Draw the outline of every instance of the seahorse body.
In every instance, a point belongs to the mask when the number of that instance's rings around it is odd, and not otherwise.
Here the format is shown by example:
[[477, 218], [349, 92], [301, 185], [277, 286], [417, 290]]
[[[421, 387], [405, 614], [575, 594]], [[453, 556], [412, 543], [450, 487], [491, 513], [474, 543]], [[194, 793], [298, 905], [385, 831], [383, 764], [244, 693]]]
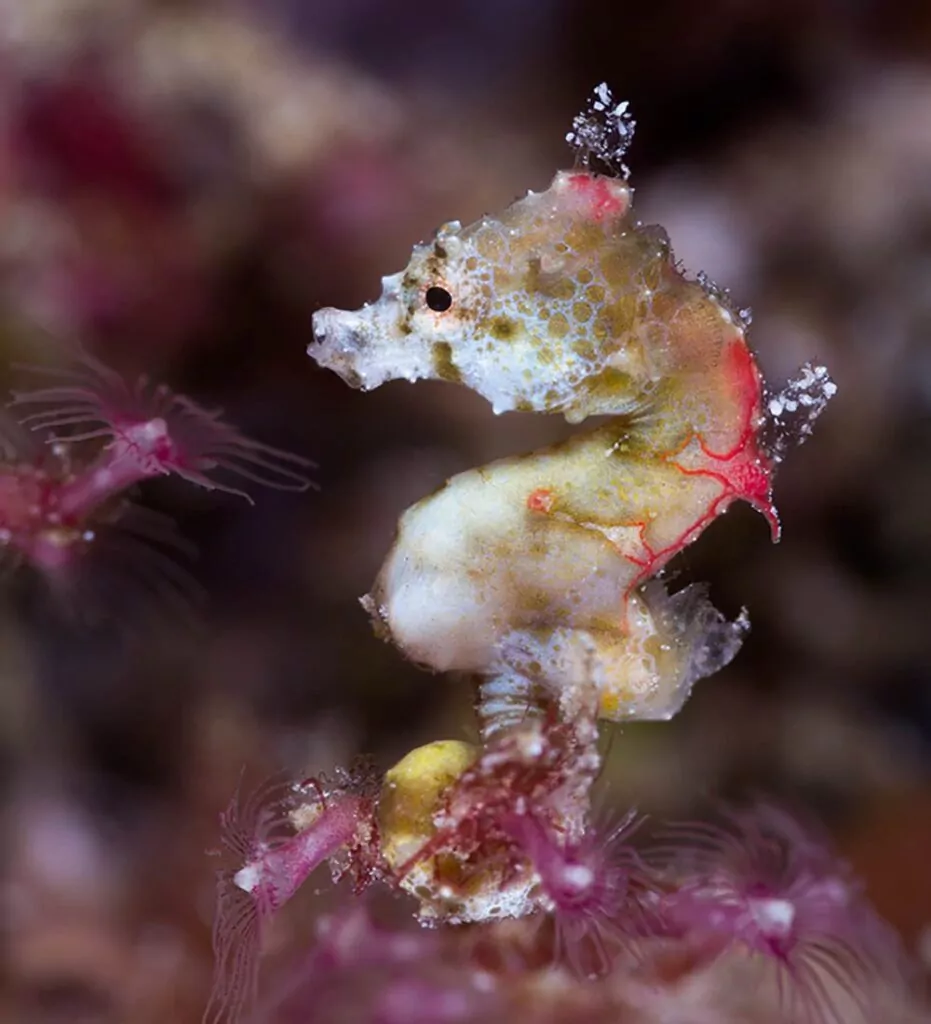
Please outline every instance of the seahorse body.
[[[670, 599], [658, 585], [642, 586], [734, 500], [748, 501], [768, 517], [775, 537], [779, 526], [771, 500], [772, 462], [759, 447], [763, 385], [740, 321], [705, 284], [682, 275], [663, 229], [640, 226], [632, 217], [630, 188], [622, 181], [582, 171], [558, 173], [548, 191], [520, 198], [498, 218], [486, 217], [469, 227], [447, 223], [430, 244], [416, 246], [406, 271], [384, 279], [381, 299], [353, 313], [326, 309], [315, 314], [311, 356], [355, 386], [370, 389], [390, 379], [432, 378], [462, 383], [489, 399], [495, 411], [561, 412], [572, 423], [607, 414], [612, 420], [548, 448], [462, 473], [403, 514], [395, 544], [369, 598], [369, 606], [397, 645], [410, 657], [433, 668], [468, 670], [496, 678], [517, 674], [531, 686], [563, 687], [586, 678], [599, 680], [603, 717], [666, 717], [675, 712], [693, 680], [727, 662], [739, 646], [740, 626], [726, 623], [702, 598]], [[709, 630], [718, 632], [717, 657], [700, 655]]]

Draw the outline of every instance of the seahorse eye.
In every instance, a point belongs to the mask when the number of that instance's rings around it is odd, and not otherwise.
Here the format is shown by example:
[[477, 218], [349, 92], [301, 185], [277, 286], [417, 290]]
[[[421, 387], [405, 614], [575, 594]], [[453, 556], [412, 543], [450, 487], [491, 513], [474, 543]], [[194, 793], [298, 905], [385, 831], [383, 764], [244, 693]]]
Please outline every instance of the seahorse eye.
[[453, 301], [451, 293], [443, 287], [437, 286], [431, 286], [426, 290], [425, 297], [425, 301], [428, 308], [435, 312], [440, 313], [444, 312], [450, 309]]

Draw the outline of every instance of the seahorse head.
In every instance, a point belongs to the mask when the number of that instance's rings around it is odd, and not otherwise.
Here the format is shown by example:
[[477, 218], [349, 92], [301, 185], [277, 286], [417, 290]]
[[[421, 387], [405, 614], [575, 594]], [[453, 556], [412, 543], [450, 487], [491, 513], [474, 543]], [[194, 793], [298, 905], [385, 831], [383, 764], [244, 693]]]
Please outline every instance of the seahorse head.
[[314, 315], [315, 342], [308, 351], [319, 364], [333, 369], [352, 385], [369, 390], [391, 379], [437, 379], [460, 382], [488, 398], [497, 413], [510, 410], [560, 412], [575, 423], [592, 414], [628, 412], [662, 379], [667, 328], [651, 311], [654, 294], [662, 291], [665, 277], [680, 283], [663, 229], [637, 227], [630, 215], [631, 190], [624, 181], [585, 172], [559, 172], [546, 192], [528, 194], [495, 218], [488, 216], [465, 228], [455, 221], [440, 228], [430, 244], [416, 245], [406, 270], [383, 279], [382, 297], [355, 312], [324, 309]]

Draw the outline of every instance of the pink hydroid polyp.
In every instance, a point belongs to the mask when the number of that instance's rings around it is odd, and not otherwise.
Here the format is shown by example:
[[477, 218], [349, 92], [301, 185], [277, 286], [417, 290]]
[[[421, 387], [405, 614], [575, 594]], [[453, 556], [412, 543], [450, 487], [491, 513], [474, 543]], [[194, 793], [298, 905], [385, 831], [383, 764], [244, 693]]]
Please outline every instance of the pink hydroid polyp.
[[504, 828], [531, 862], [540, 878], [543, 893], [552, 906], [558, 959], [564, 959], [578, 976], [607, 975], [613, 964], [613, 952], [620, 942], [632, 939], [640, 928], [642, 921], [639, 899], [647, 887], [647, 873], [628, 840], [641, 823], [635, 811], [629, 811], [610, 829], [604, 830], [588, 825], [581, 839], [570, 841], [557, 835], [530, 814], [514, 815], [507, 819]]
[[722, 826], [688, 825], [670, 827], [665, 834], [665, 845], [653, 851], [665, 864], [670, 890], [662, 899], [662, 912], [671, 931], [704, 946], [710, 956], [741, 948], [775, 967], [779, 994], [791, 1019], [807, 1024], [842, 1024], [845, 1018], [844, 1004], [852, 1001], [867, 1018], [879, 987], [898, 983], [899, 947], [893, 931], [875, 915], [845, 863], [836, 859], [824, 843], [811, 837], [787, 813], [765, 805], [754, 810], [728, 811]]
[[310, 804], [304, 799], [305, 810], [317, 800], [311, 822], [299, 830], [293, 826], [290, 811], [301, 803], [300, 795], [308, 786], [293, 786], [274, 780], [242, 801], [237, 794], [221, 818], [223, 847], [233, 856], [233, 864], [218, 873], [213, 939], [215, 959], [214, 983], [203, 1024], [233, 1024], [255, 1001], [264, 928], [272, 917], [286, 904], [319, 865], [354, 840], [362, 818], [360, 798], [343, 792], [326, 799], [318, 789]]
[[48, 432], [69, 442], [103, 439], [107, 444], [93, 471], [81, 479], [84, 486], [68, 499], [76, 506], [94, 500], [99, 492], [123, 488], [152, 477], [174, 474], [207, 489], [220, 490], [252, 500], [247, 491], [224, 481], [228, 477], [279, 490], [304, 491], [312, 485], [306, 473], [314, 464], [301, 456], [249, 439], [223, 418], [222, 409], [209, 410], [164, 385], [154, 385], [143, 375], [132, 384], [85, 352], [73, 370], [36, 370], [62, 381], [51, 386], [30, 391], [14, 392], [12, 405], [19, 408], [38, 407], [20, 419], [26, 426]]

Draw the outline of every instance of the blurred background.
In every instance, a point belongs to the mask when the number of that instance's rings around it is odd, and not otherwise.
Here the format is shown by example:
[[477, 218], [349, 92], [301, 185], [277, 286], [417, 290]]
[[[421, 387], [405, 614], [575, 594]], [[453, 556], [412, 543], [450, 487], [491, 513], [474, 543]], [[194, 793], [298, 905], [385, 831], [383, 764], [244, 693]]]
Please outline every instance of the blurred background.
[[140, 500], [173, 516], [200, 553], [195, 571], [208, 596], [203, 609], [130, 630], [114, 590], [111, 620], [86, 631], [47, 614], [16, 577], [0, 601], [0, 777], [3, 787], [3, 1019], [22, 1021], [198, 1021], [209, 982], [216, 821], [246, 764], [256, 777], [281, 766], [306, 774], [371, 751], [383, 768], [419, 741], [470, 734], [469, 686], [413, 669], [373, 635], [357, 599], [372, 584], [402, 509], [460, 469], [562, 437], [566, 425], [517, 414], [496, 418], [478, 397], [443, 384], [393, 384], [366, 396], [352, 391], [306, 358], [312, 312], [323, 304], [354, 308], [379, 294], [379, 277], [405, 265], [411, 246], [448, 218], [468, 222], [547, 182], [570, 158], [563, 135], [599, 81], [630, 102], [639, 126], [629, 159], [641, 219], [664, 224], [685, 267], [705, 271], [755, 313], [751, 336], [767, 378], [777, 385], [807, 358], [826, 362], [840, 388], [809, 444], [790, 458], [776, 481], [785, 539], [772, 547], [762, 518], [735, 507], [679, 558], [680, 577], [710, 580], [714, 602], [731, 615], [747, 605], [754, 629], [734, 665], [703, 683], [674, 723], [626, 728], [612, 745], [611, 797], [659, 815], [688, 816], [710, 795], [774, 795], [824, 820], [912, 949], [931, 961], [931, 301], [931, 7], [913, 0], [393, 0], [0, 0], [0, 343], [4, 364], [47, 354], [49, 334], [76, 339], [125, 373], [145, 372], [215, 406], [252, 436], [317, 460], [319, 492], [257, 494], [255, 507], [187, 487], [152, 484]]

